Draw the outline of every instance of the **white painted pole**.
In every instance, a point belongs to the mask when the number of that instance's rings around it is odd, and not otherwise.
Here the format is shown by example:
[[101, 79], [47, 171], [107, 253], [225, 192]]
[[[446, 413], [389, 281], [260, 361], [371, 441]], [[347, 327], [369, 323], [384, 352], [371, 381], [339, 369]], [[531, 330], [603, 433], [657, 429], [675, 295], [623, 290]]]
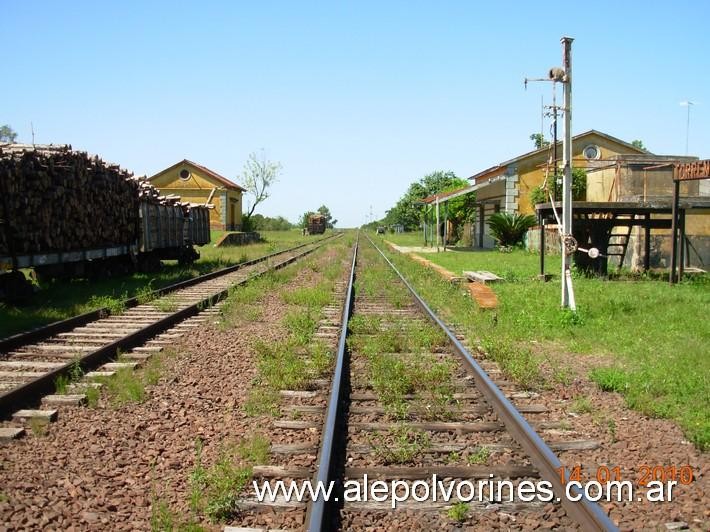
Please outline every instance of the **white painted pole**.
[[[564, 112], [563, 157], [563, 187], [562, 210], [562, 232], [565, 237], [572, 234], [572, 159], [571, 104], [572, 71], [571, 48], [572, 38], [564, 36], [561, 40], [563, 46], [564, 92], [564, 100], [563, 104]], [[562, 266], [561, 279], [562, 291], [561, 304], [563, 308], [569, 308], [576, 310], [572, 288], [570, 269], [571, 255], [567, 255], [563, 241], [562, 246]]]
[[436, 196], [436, 231], [435, 229], [436, 235], [436, 242], [437, 254], [439, 251], [440, 236], [439, 231], [440, 216], [439, 203], [439, 198], [440, 197]]

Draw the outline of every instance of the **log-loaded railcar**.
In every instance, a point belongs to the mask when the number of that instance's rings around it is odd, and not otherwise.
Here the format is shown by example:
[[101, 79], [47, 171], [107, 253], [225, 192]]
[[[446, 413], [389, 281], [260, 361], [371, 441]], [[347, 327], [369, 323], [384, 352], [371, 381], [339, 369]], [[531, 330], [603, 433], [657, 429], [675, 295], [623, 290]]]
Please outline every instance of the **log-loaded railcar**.
[[323, 234], [326, 229], [326, 218], [324, 215], [316, 214], [312, 214], [308, 216], [307, 225], [307, 231], [309, 235], [319, 234]]
[[180, 202], [179, 196], [163, 196], [143, 177], [137, 177], [125, 170], [82, 152], [73, 151], [70, 146], [40, 146], [0, 143], [0, 299], [12, 299], [32, 293], [20, 269], [32, 269], [39, 278], [66, 278], [89, 277], [140, 270], [149, 271], [159, 268], [161, 260], [174, 259], [186, 264], [200, 258], [193, 246], [210, 242], [209, 213], [206, 206]]

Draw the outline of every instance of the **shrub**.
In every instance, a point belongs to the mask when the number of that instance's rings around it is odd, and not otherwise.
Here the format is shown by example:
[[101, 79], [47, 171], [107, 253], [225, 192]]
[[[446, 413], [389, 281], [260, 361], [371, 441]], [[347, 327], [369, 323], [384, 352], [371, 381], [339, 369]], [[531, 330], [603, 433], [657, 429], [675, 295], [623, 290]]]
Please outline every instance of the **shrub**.
[[536, 224], [536, 218], [532, 215], [526, 215], [506, 213], [494, 213], [489, 219], [489, 226], [493, 236], [501, 247], [515, 246], [521, 244], [528, 229]]

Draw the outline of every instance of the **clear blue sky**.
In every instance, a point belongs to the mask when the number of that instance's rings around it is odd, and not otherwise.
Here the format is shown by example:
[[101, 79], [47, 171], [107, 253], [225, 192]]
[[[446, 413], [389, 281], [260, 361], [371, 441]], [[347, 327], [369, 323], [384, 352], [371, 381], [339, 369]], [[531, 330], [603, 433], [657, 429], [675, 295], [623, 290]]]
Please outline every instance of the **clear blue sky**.
[[707, 29], [710, 18], [710, 2], [418, 2], [279, 2], [273, 1], [247, 2], [26, 2], [0, 1], [0, 31], [4, 44], [0, 90], [0, 124], [9, 124], [29, 143], [33, 121], [37, 143], [67, 143], [148, 176], [186, 157], [237, 181], [249, 153], [263, 148], [269, 158], [284, 164], [280, 180], [258, 212], [295, 221], [301, 213], [326, 204], [343, 227], [363, 224], [371, 208], [381, 218], [412, 182], [437, 169], [452, 170], [462, 178], [532, 148], [529, 135], [540, 130], [540, 97], [549, 103], [550, 85], [536, 84], [523, 89], [523, 77], [541, 77], [561, 62], [560, 36], [573, 36], [573, 133], [595, 128], [628, 141], [640, 139], [656, 154], [685, 154], [686, 110], [679, 102], [693, 99], [690, 121], [690, 154], [710, 158], [710, 46]]

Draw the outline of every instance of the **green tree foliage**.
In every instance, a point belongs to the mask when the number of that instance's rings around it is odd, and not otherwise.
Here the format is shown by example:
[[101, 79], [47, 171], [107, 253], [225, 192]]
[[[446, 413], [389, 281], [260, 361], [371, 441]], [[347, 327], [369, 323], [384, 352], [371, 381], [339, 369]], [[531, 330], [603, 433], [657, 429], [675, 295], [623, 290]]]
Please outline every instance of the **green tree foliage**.
[[[573, 180], [572, 185], [572, 197], [573, 201], [583, 201], [586, 199], [587, 179], [587, 173], [585, 168], [573, 168], [572, 173]], [[531, 189], [529, 197], [532, 205], [549, 202], [549, 197], [547, 192], [540, 185]], [[555, 188], [553, 192], [553, 196], [560, 202], [562, 197], [562, 183], [555, 183]], [[548, 177], [548, 188], [553, 182], [553, 176]]]
[[633, 140], [631, 143], [633, 146], [642, 150], [647, 151], [646, 147], [645, 147], [643, 142], [644, 141], [636, 139], [638, 140]]
[[317, 210], [318, 213], [322, 215], [326, 218], [326, 227], [332, 229], [337, 222], [337, 220], [334, 220], [330, 211], [328, 207], [322, 204]]
[[278, 216], [274, 218], [259, 214], [255, 214], [250, 217], [250, 219], [252, 226], [252, 230], [273, 231], [283, 231], [292, 229], [295, 226], [282, 216]]
[[490, 216], [488, 223], [491, 232], [500, 247], [506, 247], [515, 246], [521, 244], [527, 231], [536, 224], [536, 220], [533, 215], [529, 215], [506, 213], [499, 212]]
[[0, 127], [0, 142], [15, 142], [17, 137], [17, 133], [7, 124]]
[[[468, 181], [458, 178], [453, 172], [435, 171], [425, 176], [417, 182], [412, 183], [406, 192], [395, 205], [392, 209], [388, 210], [384, 219], [373, 223], [372, 226], [383, 225], [402, 225], [408, 230], [414, 230], [418, 228], [422, 220], [424, 207], [420, 200], [435, 194], [462, 188], [469, 185]], [[472, 207], [475, 200], [473, 193], [452, 200], [449, 204], [449, 217], [454, 225], [464, 223], [473, 211]]]
[[534, 144], [536, 149], [540, 149], [546, 147], [550, 145], [550, 141], [546, 141], [542, 133], [535, 133], [530, 135], [530, 140], [532, 140]]
[[332, 229], [337, 223], [337, 219], [333, 219], [332, 215], [328, 207], [322, 204], [316, 211], [308, 211], [302, 214], [298, 222], [297, 226], [303, 228], [307, 227], [308, 223], [308, 217], [314, 214], [319, 214], [325, 216], [326, 220], [326, 228]]
[[308, 217], [312, 215], [317, 213], [313, 211], [308, 211], [301, 215], [301, 216], [298, 223], [298, 226], [302, 228], [306, 228], [308, 225]]

